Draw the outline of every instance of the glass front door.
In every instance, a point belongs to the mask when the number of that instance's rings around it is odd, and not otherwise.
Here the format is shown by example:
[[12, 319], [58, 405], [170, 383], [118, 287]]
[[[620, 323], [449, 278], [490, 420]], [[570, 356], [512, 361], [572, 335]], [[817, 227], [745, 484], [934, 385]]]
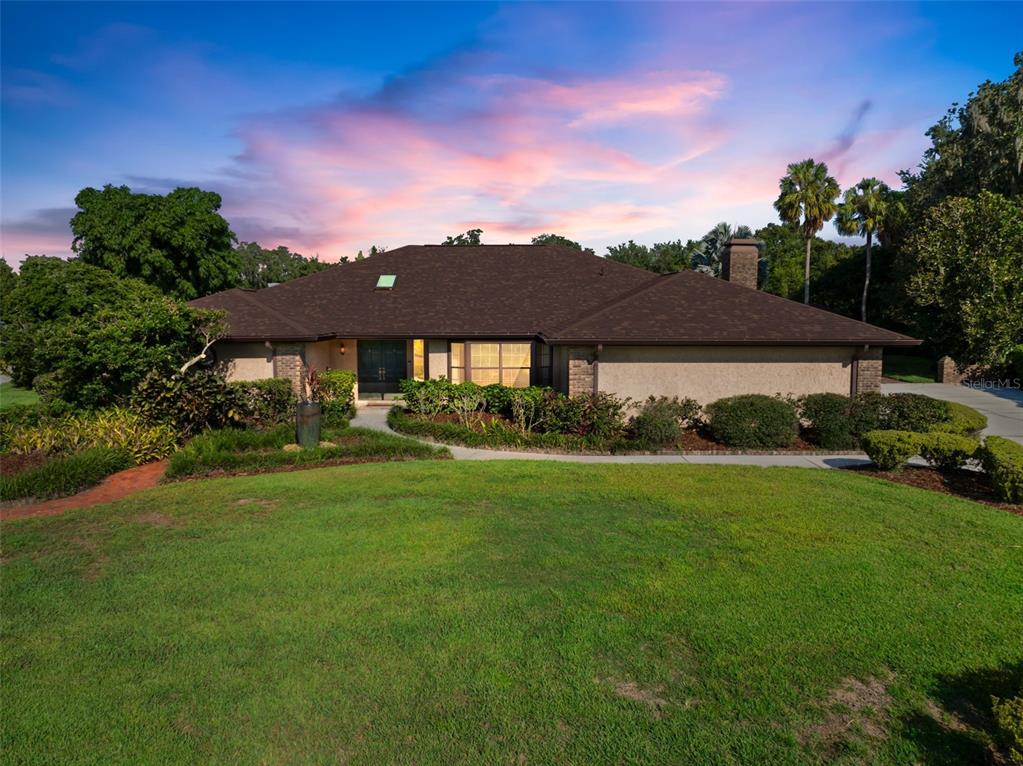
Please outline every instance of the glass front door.
[[358, 380], [360, 397], [367, 395], [382, 395], [399, 393], [399, 381], [407, 377], [406, 341], [400, 340], [366, 341], [360, 340], [357, 345], [358, 367]]

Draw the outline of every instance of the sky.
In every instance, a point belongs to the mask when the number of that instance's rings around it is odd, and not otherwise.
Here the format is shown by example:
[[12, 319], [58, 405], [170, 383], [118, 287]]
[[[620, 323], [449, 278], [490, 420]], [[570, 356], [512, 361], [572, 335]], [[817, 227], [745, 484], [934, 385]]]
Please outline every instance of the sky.
[[538, 233], [561, 233], [601, 252], [614, 243], [698, 238], [719, 221], [758, 227], [778, 219], [772, 205], [787, 164], [810, 157], [824, 161], [844, 188], [869, 175], [898, 186], [898, 170], [915, 167], [928, 143], [925, 130], [984, 80], [1008, 77], [1014, 52], [1023, 48], [1023, 3], [620, 3], [378, 3], [4, 3], [0, 7], [0, 249], [13, 266], [26, 254], [70, 255], [74, 197], [82, 187], [115, 184], [154, 194], [192, 185], [220, 193], [223, 214], [240, 240], [288, 248], [331, 261], [370, 247], [440, 242], [449, 234], [482, 227], [484, 243], [526, 242]]

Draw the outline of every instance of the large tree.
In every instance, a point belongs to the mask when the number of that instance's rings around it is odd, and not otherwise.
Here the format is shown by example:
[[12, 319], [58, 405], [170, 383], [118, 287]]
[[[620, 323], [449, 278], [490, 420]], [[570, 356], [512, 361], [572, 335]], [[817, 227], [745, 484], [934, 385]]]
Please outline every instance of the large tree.
[[651, 247], [639, 244], [631, 240], [626, 243], [608, 247], [607, 259], [641, 268], [657, 273], [671, 273], [688, 269], [699, 243], [691, 240], [685, 243], [680, 240], [656, 243]]
[[921, 311], [920, 328], [941, 352], [949, 354], [961, 365], [999, 365], [1005, 362], [1011, 350], [1023, 341], [1023, 201], [983, 191], [971, 198], [952, 197], [929, 209], [923, 222], [908, 239], [907, 248], [913, 270], [909, 283], [909, 295]]
[[544, 233], [533, 237], [531, 241], [532, 245], [561, 245], [584, 251], [593, 254], [592, 248], [583, 248], [581, 244], [575, 241], [561, 235]]
[[318, 261], [316, 257], [308, 258], [283, 246], [269, 250], [254, 242], [243, 242], [235, 249], [238, 255], [240, 267], [238, 286], [257, 289], [265, 288], [270, 284], [282, 283], [329, 268], [331, 264]]
[[[861, 321], [867, 322], [867, 304], [872, 265], [872, 248], [874, 236], [887, 229], [890, 209], [899, 204], [897, 198], [893, 198], [887, 184], [875, 178], [865, 178], [846, 191], [836, 213], [836, 227], [841, 234], [866, 236], [864, 279], [860, 310]], [[892, 215], [896, 217], [894, 209]]]
[[801, 230], [805, 244], [803, 302], [808, 304], [810, 297], [810, 272], [811, 248], [815, 235], [836, 212], [835, 201], [841, 191], [838, 183], [828, 172], [826, 164], [808, 159], [788, 166], [786, 175], [779, 181], [780, 193], [774, 205], [783, 221], [797, 225]]
[[58, 399], [82, 407], [100, 406], [124, 399], [152, 368], [171, 374], [202, 347], [202, 333], [211, 312], [198, 312], [139, 280], [120, 278], [104, 269], [73, 260], [41, 256], [26, 257], [12, 288], [5, 294], [0, 315], [0, 364], [19, 386], [35, 388], [48, 399]]
[[448, 236], [442, 245], [466, 246], [476, 246], [481, 245], [481, 237], [483, 230], [478, 228], [469, 230], [464, 233], [453, 236]]
[[733, 228], [730, 224], [723, 222], [717, 224], [701, 238], [696, 248], [690, 248], [691, 253], [690, 264], [691, 268], [716, 277], [720, 275], [725, 245], [732, 237], [743, 238], [753, 238], [753, 233], [749, 226], [739, 225]]
[[71, 220], [74, 250], [85, 263], [105, 268], [118, 276], [139, 278], [168, 295], [187, 300], [233, 286], [238, 282], [239, 260], [232, 247], [235, 237], [227, 222], [219, 213], [221, 199], [218, 194], [194, 188], [179, 188], [166, 195], [134, 193], [128, 187], [107, 185], [101, 191], [91, 187], [82, 190], [75, 198], [78, 211]]
[[919, 212], [951, 196], [972, 196], [985, 190], [1011, 197], [1023, 194], [1023, 51], [1015, 56], [1015, 72], [1003, 82], [986, 81], [970, 94], [964, 105], [954, 104], [943, 118], [926, 132], [932, 142], [916, 172], [904, 171], [901, 175], [907, 189], [911, 208]]

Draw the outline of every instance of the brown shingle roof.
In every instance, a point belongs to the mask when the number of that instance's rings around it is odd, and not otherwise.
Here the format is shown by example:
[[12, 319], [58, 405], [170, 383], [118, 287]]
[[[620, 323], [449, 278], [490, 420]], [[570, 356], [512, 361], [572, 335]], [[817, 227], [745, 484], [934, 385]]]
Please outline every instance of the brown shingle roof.
[[[916, 345], [916, 340], [847, 318], [693, 272], [661, 276], [564, 246], [491, 245], [474, 247], [406, 246], [258, 291], [233, 289], [192, 301], [193, 306], [227, 310], [231, 340], [310, 340], [335, 337], [543, 337], [553, 342], [713, 344]], [[384, 273], [397, 276], [393, 290], [376, 290], [377, 278]]]

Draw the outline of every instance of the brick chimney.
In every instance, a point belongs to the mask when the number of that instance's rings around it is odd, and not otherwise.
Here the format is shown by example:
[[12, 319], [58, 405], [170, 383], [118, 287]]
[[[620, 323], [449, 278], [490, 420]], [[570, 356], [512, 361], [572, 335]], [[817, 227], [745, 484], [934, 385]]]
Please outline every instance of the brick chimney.
[[754, 239], [744, 239], [732, 237], [725, 245], [722, 260], [721, 278], [752, 289], [757, 289], [758, 262], [759, 256], [758, 241]]

